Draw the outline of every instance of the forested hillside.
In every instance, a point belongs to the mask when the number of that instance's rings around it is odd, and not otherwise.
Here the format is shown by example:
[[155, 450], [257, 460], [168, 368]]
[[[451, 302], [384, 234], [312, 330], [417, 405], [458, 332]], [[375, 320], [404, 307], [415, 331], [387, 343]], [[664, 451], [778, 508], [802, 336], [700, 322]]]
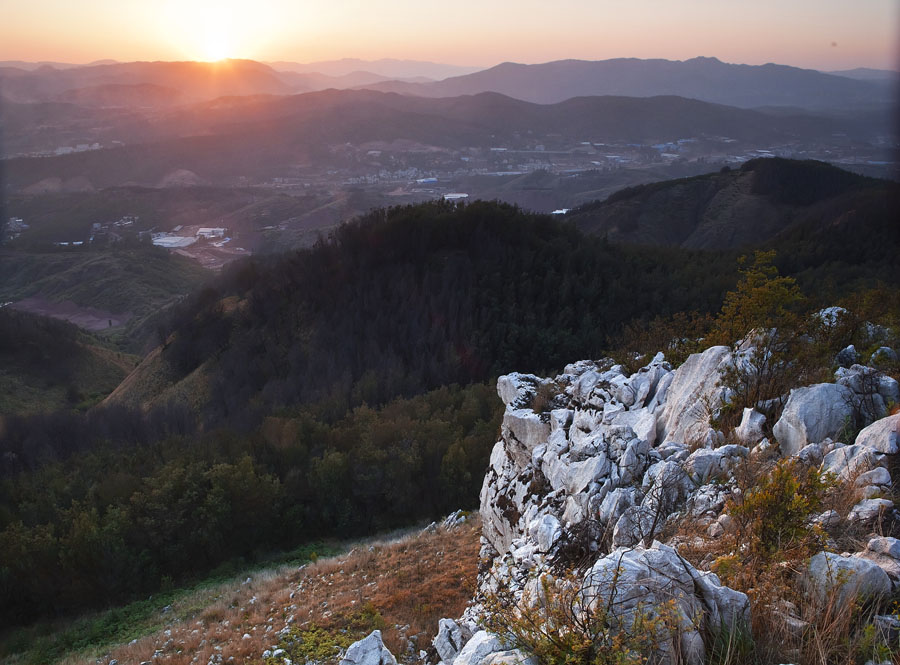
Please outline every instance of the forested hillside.
[[[737, 253], [617, 246], [562, 222], [498, 203], [433, 203], [373, 212], [340, 228], [330, 240], [308, 250], [236, 263], [208, 287], [179, 304], [157, 334], [160, 344], [102, 406], [88, 412], [5, 418], [0, 433], [0, 589], [11, 601], [2, 607], [3, 622], [23, 621], [105, 605], [211, 570], [230, 561], [251, 559], [322, 536], [366, 533], [474, 506], [489, 452], [496, 439], [501, 404], [495, 398], [492, 379], [507, 371], [555, 372], [573, 358], [599, 357], [612, 347], [636, 348], [645, 322], [675, 317], [660, 329], [688, 336], [686, 311], [715, 312], [737, 280]], [[802, 227], [783, 241], [783, 271], [796, 275], [813, 308], [879, 283], [897, 287], [896, 255], [871, 248], [873, 233], [888, 247], [897, 247], [897, 230], [866, 217], [825, 237], [820, 228]]]
[[[603, 200], [582, 205], [568, 214], [568, 219], [586, 232], [604, 236], [615, 242], [657, 246], [677, 246], [699, 249], [722, 249], [768, 245], [784, 234], [800, 237], [792, 232], [802, 227], [805, 231], [799, 235], [822, 234], [823, 242], [832, 242], [835, 234], [845, 236], [876, 227], [890, 233], [900, 198], [900, 187], [895, 183], [861, 176], [822, 162], [767, 158], [748, 161], [737, 169], [724, 168], [721, 172], [625, 188]], [[874, 253], [884, 252], [885, 244], [868, 248]]]

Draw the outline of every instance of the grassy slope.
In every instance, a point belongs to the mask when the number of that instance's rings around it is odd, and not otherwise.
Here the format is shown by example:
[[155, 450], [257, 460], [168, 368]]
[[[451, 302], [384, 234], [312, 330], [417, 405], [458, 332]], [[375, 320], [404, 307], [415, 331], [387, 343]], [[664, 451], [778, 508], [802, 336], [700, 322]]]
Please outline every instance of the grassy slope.
[[5, 358], [0, 371], [0, 414], [35, 414], [69, 408], [86, 409], [102, 400], [115, 389], [132, 370], [139, 360], [138, 356], [118, 352], [102, 346], [85, 336], [77, 343], [80, 351], [71, 361], [71, 381], [62, 381], [21, 366], [14, 357]]
[[[219, 652], [225, 662], [233, 656], [235, 662], [260, 662], [262, 652], [278, 644], [277, 632], [289, 624], [302, 631], [316, 625], [335, 635], [355, 618], [361, 633], [381, 626], [388, 648], [399, 657], [405, 644], [396, 626], [409, 625], [406, 636], [418, 635], [418, 648], [428, 648], [440, 617], [458, 617], [474, 592], [481, 521], [474, 519], [450, 531], [441, 528], [395, 539], [367, 541], [341, 556], [319, 560], [308, 546], [289, 558], [289, 563], [274, 568], [246, 571], [224, 582], [210, 581], [86, 617], [65, 625], [45, 625], [17, 631], [0, 638], [0, 663], [56, 663], [95, 665], [98, 658], [117, 659], [121, 664], [149, 661], [178, 665], [206, 661]], [[366, 608], [367, 626], [358, 622], [359, 608]], [[312, 557], [316, 562], [296, 568], [296, 562]]]
[[138, 350], [138, 345], [150, 321], [157, 313], [206, 281], [211, 275], [193, 261], [148, 247], [105, 251], [66, 251], [37, 253], [21, 251], [7, 251], [0, 253], [0, 301], [18, 300], [30, 297], [38, 297], [57, 302], [66, 301], [115, 313], [128, 313], [133, 316], [122, 332], [126, 348]]

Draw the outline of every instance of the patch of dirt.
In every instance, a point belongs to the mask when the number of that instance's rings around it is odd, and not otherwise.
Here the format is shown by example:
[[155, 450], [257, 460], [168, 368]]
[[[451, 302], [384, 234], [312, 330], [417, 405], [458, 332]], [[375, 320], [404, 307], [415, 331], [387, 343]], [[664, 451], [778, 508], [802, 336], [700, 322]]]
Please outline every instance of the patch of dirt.
[[52, 302], [41, 298], [33, 297], [12, 303], [10, 307], [18, 310], [59, 319], [67, 321], [91, 332], [96, 332], [122, 326], [133, 316], [129, 313], [116, 314], [95, 308], [78, 305], [70, 301]]

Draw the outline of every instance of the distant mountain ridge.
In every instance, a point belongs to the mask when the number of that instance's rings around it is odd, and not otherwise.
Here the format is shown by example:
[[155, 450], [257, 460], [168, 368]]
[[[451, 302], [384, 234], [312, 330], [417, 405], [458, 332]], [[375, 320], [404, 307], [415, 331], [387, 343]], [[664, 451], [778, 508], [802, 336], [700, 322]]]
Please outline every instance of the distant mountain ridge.
[[428, 62], [395, 60], [368, 61], [349, 59], [305, 64], [286, 62], [264, 63], [248, 60], [228, 60], [217, 62], [148, 62], [110, 63], [59, 67], [16, 62], [0, 63], [0, 83], [5, 97], [15, 102], [66, 101], [65, 95], [89, 98], [88, 91], [109, 85], [151, 85], [178, 90], [183, 104], [224, 96], [269, 94], [284, 95], [334, 88], [362, 88], [422, 97], [449, 97], [494, 92], [525, 101], [550, 104], [581, 96], [627, 96], [634, 97], [677, 96], [742, 108], [789, 107], [820, 111], [879, 109], [896, 103], [895, 78], [880, 70], [857, 70], [829, 73], [776, 64], [754, 65], [730, 64], [714, 58], [700, 57], [683, 61], [655, 59], [620, 58], [600, 61], [564, 60], [530, 65], [506, 62], [484, 70]]
[[17, 102], [59, 101], [67, 95], [78, 95], [77, 90], [102, 88], [111, 85], [149, 85], [177, 90], [183, 102], [193, 102], [231, 95], [286, 94], [293, 92], [291, 86], [280, 78], [275, 70], [261, 63], [247, 60], [228, 60], [214, 63], [189, 61], [181, 62], [139, 62], [104, 64], [59, 69], [44, 67], [31, 71], [15, 68], [0, 68], [0, 84], [5, 98]]
[[[822, 117], [788, 115], [776, 117], [762, 113], [676, 97], [640, 98], [610, 97], [575, 98], [556, 105], [538, 105], [491, 93], [447, 99], [412, 98], [366, 90], [329, 91], [300, 95], [227, 98], [183, 108], [155, 120], [151, 126], [137, 125], [135, 131], [153, 143], [38, 159], [20, 158], [7, 161], [7, 183], [16, 191], [47, 178], [85, 177], [97, 188], [133, 183], [154, 185], [169, 172], [185, 168], [211, 184], [250, 172], [247, 165], [252, 164], [255, 177], [277, 176], [298, 159], [326, 159], [332, 145], [404, 140], [444, 149], [521, 143], [522, 137], [555, 135], [566, 141], [623, 141], [640, 143], [666, 141], [693, 136], [726, 136], [742, 143], [783, 142], [857, 130], [853, 124]], [[23, 123], [29, 117], [22, 108]]]
[[699, 57], [684, 61], [626, 58], [598, 61], [566, 60], [530, 65], [507, 62], [482, 71], [433, 83], [419, 84], [393, 82], [371, 85], [375, 89], [424, 96], [453, 96], [491, 91], [535, 103], [556, 103], [576, 96], [614, 95], [639, 97], [673, 95], [744, 108], [764, 106], [790, 106], [812, 109], [868, 108], [892, 102], [892, 95], [881, 86], [871, 82], [773, 63], [758, 66], [725, 63], [715, 58]]
[[283, 61], [267, 62], [270, 66], [279, 71], [289, 71], [303, 73], [316, 73], [339, 78], [354, 72], [364, 71], [391, 79], [404, 79], [422, 77], [436, 80], [473, 73], [484, 68], [414, 60], [385, 58], [376, 60], [366, 60], [355, 58], [345, 58], [333, 60], [304, 63]]

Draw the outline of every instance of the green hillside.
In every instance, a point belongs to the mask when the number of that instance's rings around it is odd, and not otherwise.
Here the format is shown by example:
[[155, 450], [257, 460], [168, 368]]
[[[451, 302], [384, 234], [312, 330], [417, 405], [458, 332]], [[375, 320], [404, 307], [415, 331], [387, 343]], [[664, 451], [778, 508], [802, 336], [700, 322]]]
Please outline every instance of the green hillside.
[[7, 416], [15, 414], [34, 414], [70, 409], [86, 409], [104, 399], [135, 366], [140, 358], [110, 349], [72, 324], [3, 307], [0, 311], [0, 413]]
[[0, 302], [18, 301], [27, 298], [39, 298], [54, 302], [68, 301], [77, 305], [121, 315], [128, 315], [128, 323], [122, 328], [114, 328], [110, 334], [127, 350], [140, 351], [153, 335], [152, 321], [160, 312], [208, 280], [212, 276], [196, 263], [153, 247], [141, 247], [101, 251], [62, 249], [54, 252], [0, 251]]

